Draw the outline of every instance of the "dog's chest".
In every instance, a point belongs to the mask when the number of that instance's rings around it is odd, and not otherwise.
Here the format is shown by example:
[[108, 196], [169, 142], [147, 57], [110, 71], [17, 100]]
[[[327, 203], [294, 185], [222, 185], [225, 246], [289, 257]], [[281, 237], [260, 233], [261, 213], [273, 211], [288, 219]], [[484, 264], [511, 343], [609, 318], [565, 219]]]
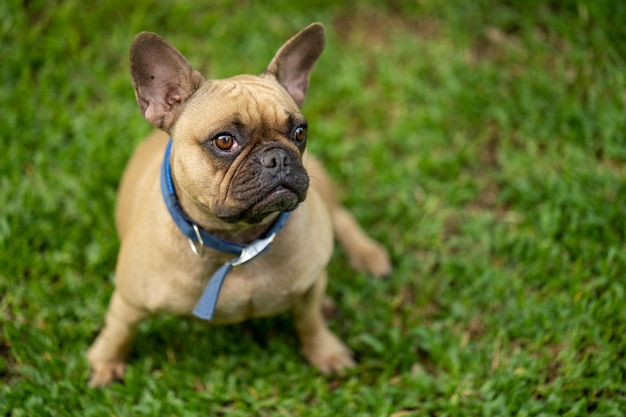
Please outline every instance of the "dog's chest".
[[[212, 323], [223, 324], [238, 322], [251, 318], [276, 315], [295, 306], [319, 279], [325, 278], [325, 269], [333, 251], [333, 238], [330, 219], [317, 194], [312, 189], [308, 198], [292, 215], [271, 246], [269, 250], [243, 265], [234, 267], [225, 277]], [[210, 251], [200, 258], [191, 252], [188, 242], [178, 234], [174, 234], [177, 244], [165, 244], [158, 248], [159, 257], [149, 257], [153, 252], [140, 252], [146, 249], [146, 245], [128, 245], [137, 252], [130, 253], [122, 259], [130, 270], [120, 276], [118, 283], [131, 298], [142, 301], [144, 308], [153, 313], [164, 313], [184, 315], [191, 314], [212, 276], [219, 267], [232, 258], [230, 254], [221, 254]]]
[[217, 323], [226, 323], [242, 321], [250, 318], [272, 316], [283, 312], [293, 307], [300, 299], [313, 285], [318, 278], [325, 265], [315, 267], [311, 265], [305, 270], [284, 265], [278, 267], [263, 269], [269, 265], [260, 265], [265, 262], [260, 262], [249, 269], [244, 266], [231, 272], [226, 278], [220, 294], [214, 320]]

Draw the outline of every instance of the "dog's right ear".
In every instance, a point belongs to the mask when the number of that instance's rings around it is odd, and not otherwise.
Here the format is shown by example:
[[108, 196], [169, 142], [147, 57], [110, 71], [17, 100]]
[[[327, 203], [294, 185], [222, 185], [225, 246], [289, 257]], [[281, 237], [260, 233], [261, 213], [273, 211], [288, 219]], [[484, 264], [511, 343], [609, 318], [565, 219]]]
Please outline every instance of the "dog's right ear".
[[131, 46], [130, 55], [130, 66], [131, 78], [138, 104], [145, 119], [155, 126], [169, 133], [169, 131], [177, 117], [182, 104], [196, 91], [204, 80], [201, 74], [192, 68], [182, 54], [161, 37], [153, 33], [147, 32], [141, 32], [135, 38]]
[[310, 79], [310, 74], [316, 62], [324, 49], [325, 39], [325, 33], [324, 26], [320, 23], [313, 23], [296, 34], [286, 42], [283, 45], [276, 53], [266, 70], [266, 73], [273, 75], [283, 87], [287, 90], [299, 107], [301, 107], [305, 99]]

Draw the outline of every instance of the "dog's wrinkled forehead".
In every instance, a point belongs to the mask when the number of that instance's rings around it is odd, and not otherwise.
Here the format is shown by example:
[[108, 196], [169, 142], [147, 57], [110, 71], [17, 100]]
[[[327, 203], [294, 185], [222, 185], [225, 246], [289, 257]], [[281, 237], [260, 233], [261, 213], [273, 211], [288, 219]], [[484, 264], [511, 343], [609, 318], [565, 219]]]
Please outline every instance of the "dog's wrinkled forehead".
[[298, 107], [291, 97], [283, 87], [274, 80], [258, 77], [243, 77], [241, 76], [222, 81], [218, 87], [223, 90], [226, 96], [240, 103], [237, 110], [241, 118], [240, 122], [244, 124], [252, 123], [253, 121], [267, 119], [279, 121], [284, 119], [286, 114], [296, 112], [300, 113]]
[[[300, 115], [299, 108], [286, 90], [272, 77], [241, 75], [235, 77], [219, 80], [212, 80], [203, 85], [189, 101], [184, 112], [192, 119], [182, 118], [180, 123], [189, 127], [210, 125], [217, 130], [227, 128], [229, 124], [248, 126], [263, 124], [274, 125], [286, 124], [293, 115]], [[185, 129], [185, 126], [176, 126], [176, 130]]]

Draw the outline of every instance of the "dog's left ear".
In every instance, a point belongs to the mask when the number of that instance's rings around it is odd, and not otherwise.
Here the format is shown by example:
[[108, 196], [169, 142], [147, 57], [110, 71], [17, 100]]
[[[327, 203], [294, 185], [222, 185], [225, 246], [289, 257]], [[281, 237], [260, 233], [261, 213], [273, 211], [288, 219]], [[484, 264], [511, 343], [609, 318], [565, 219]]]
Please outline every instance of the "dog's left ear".
[[301, 107], [304, 102], [310, 79], [310, 74], [316, 62], [323, 50], [325, 42], [325, 32], [322, 23], [313, 23], [299, 32], [287, 41], [283, 45], [277, 52], [267, 68], [266, 73], [274, 75], [279, 82], [289, 93], [297, 104]]
[[178, 116], [181, 107], [199, 87], [204, 80], [201, 74], [192, 68], [188, 62], [179, 51], [158, 35], [148, 32], [142, 32], [135, 37], [130, 50], [130, 60], [131, 80], [134, 87], [137, 101], [145, 119], [155, 126], [169, 133]]

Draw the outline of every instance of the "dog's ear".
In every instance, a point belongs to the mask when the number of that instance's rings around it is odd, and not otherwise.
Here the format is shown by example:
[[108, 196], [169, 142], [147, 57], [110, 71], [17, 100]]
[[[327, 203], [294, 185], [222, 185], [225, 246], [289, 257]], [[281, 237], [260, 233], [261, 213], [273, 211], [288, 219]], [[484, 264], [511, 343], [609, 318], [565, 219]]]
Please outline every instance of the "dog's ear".
[[323, 50], [325, 42], [325, 33], [323, 25], [319, 23], [313, 23], [299, 32], [287, 41], [283, 45], [277, 52], [267, 68], [266, 73], [274, 75], [279, 82], [289, 93], [297, 104], [301, 107], [304, 102], [310, 79], [310, 74], [316, 62]]
[[201, 74], [193, 69], [181, 53], [159, 36], [149, 32], [141, 32], [135, 38], [130, 49], [130, 66], [131, 78], [138, 104], [145, 119], [156, 127], [168, 132], [176, 119], [182, 104], [196, 91], [204, 80]]

